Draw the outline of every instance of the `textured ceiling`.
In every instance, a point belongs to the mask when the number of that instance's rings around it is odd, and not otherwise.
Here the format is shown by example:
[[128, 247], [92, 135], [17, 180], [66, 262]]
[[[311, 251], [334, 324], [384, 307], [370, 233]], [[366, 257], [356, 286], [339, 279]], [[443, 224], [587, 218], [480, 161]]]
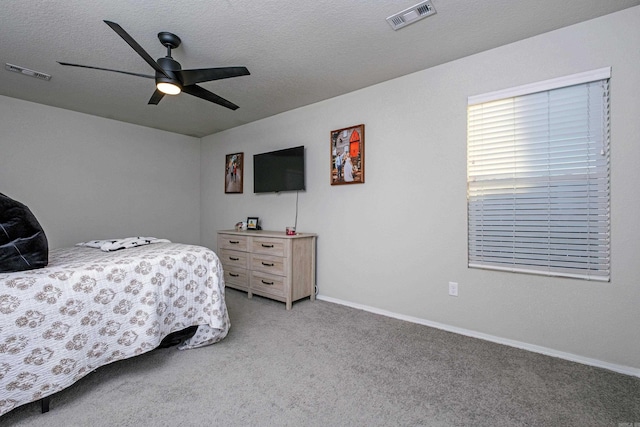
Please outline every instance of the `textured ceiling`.
[[[386, 17], [416, 4], [420, 0], [266, 0], [260, 1], [236, 0], [93, 0], [2, 0], [0, 17], [0, 58], [3, 68], [0, 72], [0, 95], [12, 97], [178, 133], [200, 137], [257, 120], [509, 43], [640, 4], [640, 0], [432, 0], [437, 14], [394, 32], [386, 21]], [[182, 39], [182, 45], [173, 51], [173, 57], [186, 69], [225, 66], [246, 66], [252, 75], [200, 84], [205, 88], [239, 105], [240, 109], [233, 111], [185, 94], [165, 98], [156, 106], [146, 105], [155, 87], [152, 80], [110, 72], [60, 66], [57, 61], [68, 62], [153, 75], [153, 70], [112, 30], [102, 21], [106, 19], [118, 23], [154, 58], [163, 57], [167, 51], [156, 38], [159, 31], [173, 32]], [[4, 70], [5, 62], [53, 75], [48, 82]]]

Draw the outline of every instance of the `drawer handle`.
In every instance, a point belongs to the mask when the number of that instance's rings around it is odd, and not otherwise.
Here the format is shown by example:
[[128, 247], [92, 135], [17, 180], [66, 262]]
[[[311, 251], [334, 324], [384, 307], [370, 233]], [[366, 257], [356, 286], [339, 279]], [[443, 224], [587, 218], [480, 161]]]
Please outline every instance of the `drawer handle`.
[[238, 244], [241, 242], [237, 241], [229, 241], [230, 244]]
[[230, 273], [228, 274], [232, 277], [239, 277], [239, 274], [234, 273]]
[[234, 261], [238, 261], [240, 259], [236, 257], [229, 257], [230, 260]]
[[262, 262], [262, 265], [265, 266], [271, 267], [274, 266], [274, 263], [268, 263]]
[[268, 282], [262, 279], [261, 282], [266, 285], [272, 285], [275, 283], [273, 282]]
[[267, 248], [272, 248], [275, 246], [273, 245], [261, 244], [262, 247]]

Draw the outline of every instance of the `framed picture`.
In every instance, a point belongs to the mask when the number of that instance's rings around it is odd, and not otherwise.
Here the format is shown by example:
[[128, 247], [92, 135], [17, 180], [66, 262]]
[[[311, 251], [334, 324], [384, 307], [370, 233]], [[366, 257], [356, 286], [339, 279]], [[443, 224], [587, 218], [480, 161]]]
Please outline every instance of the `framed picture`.
[[243, 153], [227, 154], [225, 160], [225, 193], [243, 193], [243, 160], [244, 156]]
[[364, 153], [364, 124], [331, 131], [330, 136], [330, 157], [331, 161], [330, 168], [331, 172], [330, 179], [331, 185], [353, 184], [365, 182], [364, 168], [365, 164]]
[[247, 220], [247, 229], [250, 230], [257, 230], [259, 229], [258, 225], [259, 219], [258, 217], [248, 217]]

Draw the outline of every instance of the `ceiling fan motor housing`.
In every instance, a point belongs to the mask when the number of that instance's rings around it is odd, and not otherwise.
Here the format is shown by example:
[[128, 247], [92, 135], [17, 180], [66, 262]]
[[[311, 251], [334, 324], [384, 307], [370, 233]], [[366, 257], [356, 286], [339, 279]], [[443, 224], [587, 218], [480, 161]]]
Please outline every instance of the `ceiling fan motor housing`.
[[164, 75], [157, 71], [156, 74], [156, 84], [161, 83], [170, 83], [179, 86], [182, 90], [182, 82], [178, 78], [174, 72], [175, 71], [180, 71], [181, 67], [180, 63], [169, 57], [164, 57], [157, 60], [158, 65], [165, 71], [166, 75]]

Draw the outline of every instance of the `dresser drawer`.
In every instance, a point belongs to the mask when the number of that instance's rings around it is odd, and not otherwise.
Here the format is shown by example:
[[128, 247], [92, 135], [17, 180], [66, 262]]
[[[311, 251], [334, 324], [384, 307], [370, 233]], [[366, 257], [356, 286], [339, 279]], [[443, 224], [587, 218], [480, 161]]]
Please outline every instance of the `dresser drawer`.
[[225, 267], [241, 268], [245, 269], [248, 268], [248, 254], [245, 252], [237, 251], [226, 249], [222, 249], [220, 252], [220, 260]]
[[244, 269], [226, 268], [224, 270], [224, 275], [225, 285], [230, 287], [244, 290], [248, 290], [249, 286], [249, 281], [248, 270]]
[[220, 249], [228, 249], [240, 251], [247, 251], [247, 236], [242, 236], [223, 234], [218, 235], [218, 245]]
[[251, 260], [250, 269], [252, 270], [259, 271], [276, 275], [283, 276], [285, 275], [285, 266], [284, 264], [286, 259], [278, 256], [265, 255], [261, 254], [251, 254]]
[[254, 237], [252, 240], [251, 251], [253, 253], [270, 255], [284, 257], [286, 252], [285, 249], [285, 244], [288, 242], [284, 239], [282, 239], [263, 237]]
[[285, 281], [287, 280], [285, 277], [273, 275], [257, 271], [251, 271], [250, 284], [251, 292], [261, 293], [265, 293], [281, 297], [285, 297]]

